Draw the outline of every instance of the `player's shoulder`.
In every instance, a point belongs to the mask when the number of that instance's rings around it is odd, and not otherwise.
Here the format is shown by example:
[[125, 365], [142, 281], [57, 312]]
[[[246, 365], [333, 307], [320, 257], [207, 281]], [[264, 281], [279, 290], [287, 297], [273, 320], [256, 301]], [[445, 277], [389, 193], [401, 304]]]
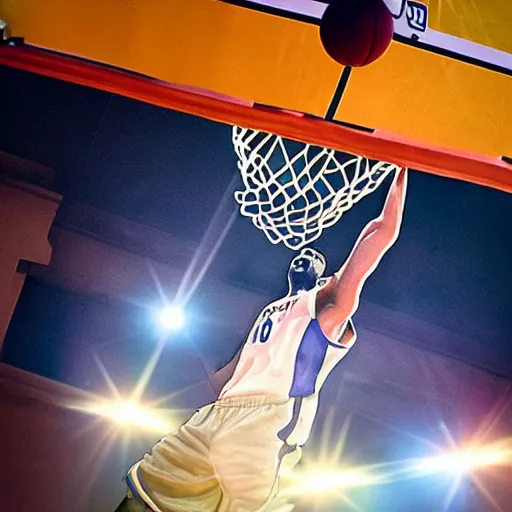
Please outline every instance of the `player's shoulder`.
[[329, 277], [323, 277], [318, 279], [315, 288], [318, 289], [322, 288], [331, 280], [332, 276], [327, 276]]
[[315, 295], [322, 291], [322, 294], [325, 290], [332, 289], [331, 283], [332, 284], [334, 284], [333, 277], [335, 276], [325, 276], [327, 277], [322, 277], [318, 279], [315, 287], [312, 291]]

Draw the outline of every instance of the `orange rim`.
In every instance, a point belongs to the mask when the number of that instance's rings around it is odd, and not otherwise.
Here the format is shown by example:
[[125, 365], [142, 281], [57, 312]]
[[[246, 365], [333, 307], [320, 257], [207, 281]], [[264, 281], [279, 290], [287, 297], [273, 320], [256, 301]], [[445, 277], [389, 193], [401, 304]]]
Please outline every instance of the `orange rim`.
[[158, 106], [206, 118], [218, 122], [246, 127], [276, 134], [291, 139], [315, 145], [364, 156], [368, 158], [396, 163], [409, 168], [441, 176], [470, 182], [512, 193], [512, 166], [498, 158], [491, 158], [469, 153], [428, 146], [409, 141], [401, 140], [380, 132], [369, 133], [352, 129], [321, 119], [284, 111], [276, 108], [253, 105], [249, 102], [224, 97], [215, 94], [174, 85], [95, 63], [26, 46], [21, 47], [1, 46], [0, 51], [0, 64], [120, 95]]

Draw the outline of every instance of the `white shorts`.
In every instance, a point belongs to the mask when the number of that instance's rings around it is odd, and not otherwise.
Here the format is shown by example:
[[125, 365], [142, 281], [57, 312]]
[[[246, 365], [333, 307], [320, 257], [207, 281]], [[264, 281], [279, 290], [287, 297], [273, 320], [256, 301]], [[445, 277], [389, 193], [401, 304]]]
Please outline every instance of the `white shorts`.
[[286, 444], [287, 433], [293, 430], [295, 399], [278, 402], [265, 397], [223, 399], [200, 409], [176, 432], [165, 437], [153, 447], [152, 452], [130, 470], [127, 480], [132, 492], [139, 497], [155, 512], [244, 512], [290, 511], [294, 506], [277, 498], [279, 476], [293, 468], [301, 458], [301, 447]]

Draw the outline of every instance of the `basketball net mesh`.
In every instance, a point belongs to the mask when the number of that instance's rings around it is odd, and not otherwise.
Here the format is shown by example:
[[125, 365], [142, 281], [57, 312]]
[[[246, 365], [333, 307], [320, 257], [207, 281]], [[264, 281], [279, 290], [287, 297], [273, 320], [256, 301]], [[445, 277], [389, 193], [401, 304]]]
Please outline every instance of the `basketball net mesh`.
[[294, 251], [309, 244], [321, 236], [323, 230], [335, 224], [347, 210], [364, 197], [376, 190], [389, 173], [399, 170], [401, 166], [384, 162], [371, 161], [364, 157], [345, 154], [328, 149], [288, 140], [276, 135], [234, 126], [232, 138], [243, 183], [245, 190], [235, 192], [235, 199], [241, 205], [240, 210], [242, 214], [251, 218], [255, 226], [264, 232], [273, 245], [281, 242]]

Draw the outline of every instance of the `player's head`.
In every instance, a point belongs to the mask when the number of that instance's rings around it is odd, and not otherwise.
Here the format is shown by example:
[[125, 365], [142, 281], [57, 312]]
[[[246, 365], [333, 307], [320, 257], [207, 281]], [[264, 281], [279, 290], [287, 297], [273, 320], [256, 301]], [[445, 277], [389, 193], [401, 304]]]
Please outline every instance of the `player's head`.
[[326, 267], [326, 261], [324, 256], [319, 252], [313, 249], [307, 248], [301, 251], [298, 255], [293, 258], [289, 266], [288, 277], [289, 286], [291, 294], [295, 294], [301, 290], [307, 291], [315, 287], [319, 278], [323, 275]]

